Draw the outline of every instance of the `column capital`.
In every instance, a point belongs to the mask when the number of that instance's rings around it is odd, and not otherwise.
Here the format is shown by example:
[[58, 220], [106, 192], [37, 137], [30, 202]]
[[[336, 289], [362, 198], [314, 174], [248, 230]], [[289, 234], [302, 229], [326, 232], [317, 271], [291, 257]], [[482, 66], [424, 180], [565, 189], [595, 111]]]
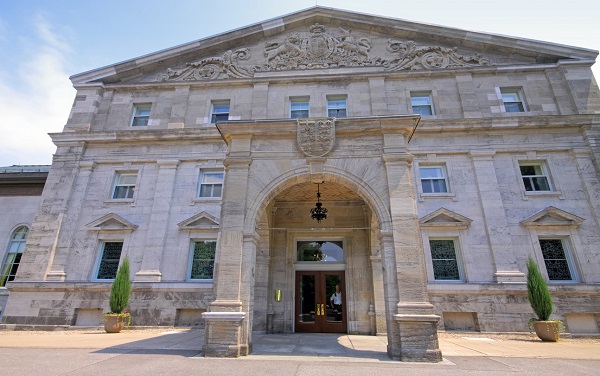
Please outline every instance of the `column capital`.
[[247, 168], [251, 165], [252, 161], [252, 159], [248, 158], [244, 158], [228, 157], [223, 161], [223, 165], [228, 168]]
[[80, 168], [83, 170], [93, 170], [96, 166], [96, 162], [92, 161], [81, 161], [79, 164]]
[[172, 169], [177, 167], [180, 162], [179, 160], [157, 160], [157, 162], [156, 162], [159, 166], [159, 168], [170, 168]]
[[492, 160], [494, 155], [496, 154], [496, 152], [492, 150], [474, 150], [469, 152], [469, 156], [474, 160]]
[[413, 155], [409, 153], [392, 153], [388, 154], [383, 154], [383, 159], [386, 165], [399, 165], [406, 164], [410, 167], [411, 166], [414, 159]]

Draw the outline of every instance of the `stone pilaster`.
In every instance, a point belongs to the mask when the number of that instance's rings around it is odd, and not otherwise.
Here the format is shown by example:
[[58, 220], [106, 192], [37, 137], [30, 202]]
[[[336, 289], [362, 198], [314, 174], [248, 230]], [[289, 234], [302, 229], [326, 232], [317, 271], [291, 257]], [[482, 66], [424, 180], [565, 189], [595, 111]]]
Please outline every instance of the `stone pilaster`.
[[475, 85], [474, 85], [472, 76], [469, 72], [465, 74], [456, 74], [456, 81], [461, 104], [463, 112], [465, 118], [478, 118], [482, 117], [476, 93]]
[[188, 107], [188, 101], [190, 88], [189, 87], [179, 87], [175, 89], [175, 93], [173, 97], [173, 102], [171, 110], [170, 118], [167, 126], [169, 129], [184, 128], [186, 110]]
[[519, 263], [513, 251], [512, 241], [505, 212], [493, 161], [494, 151], [471, 151], [469, 155], [472, 159], [478, 190], [480, 202], [482, 208], [486, 231], [492, 254], [495, 269], [494, 280], [499, 283], [525, 283], [525, 274], [519, 270]]
[[586, 149], [576, 149], [571, 153], [574, 155], [580, 178], [585, 188], [586, 195], [588, 199], [589, 206], [596, 223], [600, 228], [600, 183], [593, 161], [593, 153]]
[[385, 77], [369, 77], [369, 84], [371, 104], [371, 114], [376, 115], [387, 115], [388, 113], [385, 88]]
[[[249, 278], [243, 270], [244, 264], [244, 250], [253, 247], [255, 252], [256, 243], [245, 235], [243, 230], [246, 210], [246, 200], [250, 159], [229, 157], [224, 162], [226, 169], [223, 194], [223, 202], [221, 210], [221, 230], [219, 235], [215, 266], [214, 287], [215, 299], [209, 307], [210, 312], [203, 314], [206, 324], [206, 334], [205, 345], [203, 349], [205, 356], [224, 357], [247, 355], [249, 350], [247, 330], [249, 323], [243, 323], [247, 318], [247, 313], [243, 311], [242, 292], [243, 276]], [[254, 268], [254, 260], [247, 267]], [[239, 148], [236, 153], [243, 153]], [[236, 142], [232, 142], [232, 150]]]
[[162, 253], [164, 249], [167, 229], [166, 223], [169, 223], [169, 215], [176, 173], [179, 160], [159, 160], [157, 163], [159, 167], [155, 188], [155, 192], [146, 240], [145, 249], [142, 260], [141, 268], [135, 275], [134, 280], [137, 282], [157, 282], [161, 281], [160, 263], [163, 258]]
[[255, 83], [252, 98], [252, 119], [267, 119], [268, 99], [268, 91], [269, 87], [268, 83]]
[[[85, 161], [79, 163], [79, 169], [68, 209], [65, 215], [59, 215], [58, 223], [59, 229], [63, 229], [72, 235], [76, 232], [79, 226], [79, 221], [81, 210], [84, 205], [88, 190], [89, 182], [91, 175], [96, 163], [89, 161]], [[46, 275], [46, 280], [64, 282], [67, 277], [65, 270], [68, 260], [68, 256], [74, 242], [75, 236], [62, 236], [57, 240], [56, 247], [52, 248], [49, 260], [48, 269]], [[60, 232], [58, 230], [57, 237]]]
[[[414, 181], [411, 170], [413, 157], [406, 153], [397, 152], [384, 155], [384, 159], [387, 172], [392, 222], [393, 251], [395, 258], [395, 268], [398, 299], [392, 319], [387, 321], [392, 329], [388, 329], [388, 355], [393, 359], [405, 361], [429, 361], [436, 362], [442, 359], [437, 336], [437, 323], [441, 317], [433, 314], [433, 307], [428, 301], [427, 295], [425, 265], [416, 205]], [[384, 239], [382, 243], [384, 252], [389, 252], [389, 242]], [[386, 270], [391, 268], [390, 259], [386, 258]], [[389, 338], [390, 332], [393, 338]]]

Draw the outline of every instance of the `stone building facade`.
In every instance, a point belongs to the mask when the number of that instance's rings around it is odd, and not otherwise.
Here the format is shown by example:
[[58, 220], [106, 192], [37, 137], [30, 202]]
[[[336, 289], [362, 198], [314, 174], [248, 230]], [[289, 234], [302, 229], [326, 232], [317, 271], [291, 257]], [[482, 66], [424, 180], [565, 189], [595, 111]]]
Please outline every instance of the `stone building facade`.
[[[15, 282], [9, 283], [10, 296], [3, 320], [4, 324], [81, 325], [92, 324], [107, 307], [110, 281], [121, 258], [127, 255], [132, 263], [133, 294], [130, 307], [135, 325], [205, 325], [206, 339], [203, 351], [207, 356], [238, 356], [250, 353], [253, 333], [336, 332], [388, 335], [388, 352], [394, 360], [440, 361], [437, 328], [494, 331], [525, 331], [532, 312], [527, 301], [524, 274], [527, 257], [534, 257], [548, 281], [556, 304], [556, 314], [570, 331], [598, 331], [600, 310], [600, 93], [590, 70], [598, 51], [536, 41], [465, 31], [319, 7], [313, 8], [71, 77], [78, 94], [63, 132], [50, 135], [58, 148]], [[328, 218], [316, 222], [310, 215], [318, 194]]]

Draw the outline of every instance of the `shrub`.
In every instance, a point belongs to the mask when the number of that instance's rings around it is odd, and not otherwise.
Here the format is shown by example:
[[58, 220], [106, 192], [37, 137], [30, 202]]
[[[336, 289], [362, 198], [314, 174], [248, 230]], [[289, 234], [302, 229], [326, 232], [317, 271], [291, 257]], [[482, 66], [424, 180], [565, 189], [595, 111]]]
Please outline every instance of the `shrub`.
[[527, 282], [528, 298], [532, 308], [537, 316], [539, 321], [548, 321], [553, 310], [552, 298], [551, 297], [546, 283], [539, 271], [538, 266], [530, 256], [527, 263], [527, 268], [528, 272], [527, 277]]
[[121, 314], [129, 304], [131, 290], [130, 273], [128, 257], [125, 257], [117, 272], [116, 277], [111, 287], [109, 302], [111, 313], [116, 313]]

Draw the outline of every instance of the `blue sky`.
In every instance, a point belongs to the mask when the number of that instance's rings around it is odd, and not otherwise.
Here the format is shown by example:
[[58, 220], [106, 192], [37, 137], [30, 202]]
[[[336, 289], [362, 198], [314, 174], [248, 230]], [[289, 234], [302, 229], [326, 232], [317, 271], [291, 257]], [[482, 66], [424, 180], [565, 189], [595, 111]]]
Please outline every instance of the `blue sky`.
[[[151, 0], [104, 0], [96, 2], [76, 0], [0, 0], [0, 166], [19, 164], [50, 164], [55, 147], [46, 133], [60, 132], [66, 122], [75, 93], [68, 78], [72, 75], [118, 62], [314, 6], [316, 0], [278, 1], [267, 0], [187, 1], [162, 2]], [[452, 27], [540, 40], [600, 50], [600, 0], [545, 1], [529, 0], [493, 2], [478, 0], [429, 1], [371, 0], [318, 0], [318, 5]], [[593, 69], [596, 77], [600, 77], [598, 62]]]

